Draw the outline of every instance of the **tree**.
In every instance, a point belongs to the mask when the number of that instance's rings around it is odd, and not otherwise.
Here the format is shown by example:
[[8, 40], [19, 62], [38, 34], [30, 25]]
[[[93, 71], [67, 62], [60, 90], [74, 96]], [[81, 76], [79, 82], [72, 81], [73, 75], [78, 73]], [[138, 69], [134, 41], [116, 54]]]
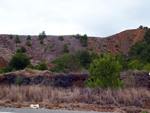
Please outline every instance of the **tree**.
[[11, 35], [8, 36], [10, 37], [8, 38], [13, 39], [13, 36]]
[[44, 71], [42, 70], [47, 70], [48, 69], [45, 61], [41, 61], [39, 65], [35, 66], [35, 69], [41, 70]]
[[90, 75], [91, 77], [88, 81], [87, 79], [87, 84], [91, 87], [100, 87], [104, 89], [111, 88], [117, 88], [123, 86], [122, 80], [121, 82], [120, 80], [120, 76], [121, 68], [122, 68], [120, 64], [115, 58], [114, 56], [110, 55], [104, 55], [104, 57], [102, 58], [97, 59], [99, 60], [94, 60], [94, 61], [90, 66]]
[[31, 42], [29, 41], [31, 40], [27, 40], [26, 45], [28, 46], [32, 46]]
[[80, 40], [81, 44], [83, 47], [87, 47], [88, 43], [88, 38], [86, 34], [84, 36], [80, 36]]
[[146, 30], [148, 31], [146, 32], [144, 38], [145, 40], [149, 45], [150, 41], [150, 30]]
[[28, 58], [25, 54], [21, 53], [16, 53], [12, 58], [9, 63], [9, 65], [11, 68], [15, 68], [17, 70], [24, 69], [28, 64], [29, 66], [30, 62], [29, 56]]
[[132, 61], [128, 64], [128, 68], [132, 70], [136, 70], [134, 69], [138, 70], [142, 70], [144, 65], [145, 64], [140, 63], [138, 60], [134, 60]]
[[92, 52], [90, 56], [91, 57], [91, 61], [95, 61], [94, 60], [99, 58], [99, 57], [98, 53], [97, 53], [93, 51]]
[[39, 33], [39, 39], [42, 40], [46, 37], [45, 31], [42, 31], [42, 33]]
[[59, 36], [58, 38], [61, 42], [62, 40], [63, 42], [64, 38], [63, 36]]
[[150, 71], [150, 64], [146, 64], [143, 69], [149, 71]]
[[26, 48], [23, 46], [20, 48], [23, 54], [24, 53], [26, 52]]
[[78, 59], [80, 63], [83, 67], [88, 69], [91, 62], [91, 57], [88, 51], [85, 50], [85, 51], [78, 50], [76, 53]]
[[69, 49], [67, 44], [64, 44], [63, 47], [63, 53], [69, 53]]
[[27, 40], [31, 40], [31, 36], [29, 34], [27, 37]]
[[15, 41], [17, 43], [21, 43], [20, 38], [17, 34], [16, 36]]
[[139, 29], [143, 29], [144, 28], [141, 24], [139, 27]]
[[76, 55], [69, 53], [64, 54], [61, 58], [55, 58], [57, 59], [51, 62], [57, 65], [53, 66], [55, 67], [50, 68], [50, 71], [55, 72], [65, 72], [63, 73], [75, 72], [79, 71], [81, 68], [80, 63], [77, 58]]

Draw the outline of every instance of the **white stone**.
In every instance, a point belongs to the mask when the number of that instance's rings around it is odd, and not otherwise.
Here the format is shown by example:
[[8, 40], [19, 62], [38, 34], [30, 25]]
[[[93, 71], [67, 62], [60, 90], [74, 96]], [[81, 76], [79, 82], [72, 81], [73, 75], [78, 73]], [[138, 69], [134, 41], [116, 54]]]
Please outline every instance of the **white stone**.
[[39, 109], [39, 104], [32, 104], [29, 106], [33, 109]]

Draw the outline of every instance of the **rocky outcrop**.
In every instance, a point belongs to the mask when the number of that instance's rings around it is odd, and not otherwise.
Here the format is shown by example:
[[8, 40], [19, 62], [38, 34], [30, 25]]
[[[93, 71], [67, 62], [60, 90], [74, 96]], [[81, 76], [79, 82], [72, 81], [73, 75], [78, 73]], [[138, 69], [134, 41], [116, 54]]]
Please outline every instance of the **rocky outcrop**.
[[[10, 85], [15, 84], [19, 82], [20, 83], [21, 81], [21, 85], [35, 85], [59, 87], [67, 88], [70, 87], [85, 87], [85, 80], [91, 76], [88, 74], [60, 74], [48, 71], [42, 71], [27, 69], [26, 69], [24, 70], [13, 72], [2, 74], [0, 74], [0, 85], [4, 84], [5, 85]], [[127, 71], [121, 73], [121, 80], [123, 80], [126, 85], [126, 87], [145, 87], [150, 88], [150, 77], [148, 72], [146, 71], [139, 71], [137, 72]]]
[[45, 71], [41, 72], [43, 71], [31, 70], [22, 70], [24, 71], [10, 72], [12, 73], [1, 74], [0, 77], [0, 84], [5, 84], [9, 85], [16, 84], [16, 81], [20, 81], [20, 79], [18, 79], [18, 75], [20, 77], [22, 82], [21, 84], [24, 85], [41, 85], [48, 86], [61, 87], [66, 88], [74, 86], [83, 87], [84, 87], [84, 82], [88, 77], [89, 79], [89, 75], [87, 74], [59, 74], [53, 73], [49, 71]]
[[123, 72], [121, 75], [121, 79], [125, 81], [127, 86], [140, 87], [146, 87], [150, 88], [150, 77], [149, 72], [145, 71], [139, 71], [135, 72], [129, 71], [125, 71], [127, 72]]

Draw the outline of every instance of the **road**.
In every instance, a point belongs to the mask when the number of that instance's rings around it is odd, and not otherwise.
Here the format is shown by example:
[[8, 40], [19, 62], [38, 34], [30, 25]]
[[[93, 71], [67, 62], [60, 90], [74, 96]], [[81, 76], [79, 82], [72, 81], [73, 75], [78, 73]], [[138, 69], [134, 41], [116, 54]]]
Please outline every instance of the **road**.
[[[83, 111], [85, 112], [81, 111], [72, 111], [58, 110], [54, 110], [40, 109], [22, 109], [10, 108], [6, 108], [0, 107], [0, 113], [106, 113], [106, 112], [87, 112]], [[107, 113], [111, 113], [112, 112], [108, 112]]]

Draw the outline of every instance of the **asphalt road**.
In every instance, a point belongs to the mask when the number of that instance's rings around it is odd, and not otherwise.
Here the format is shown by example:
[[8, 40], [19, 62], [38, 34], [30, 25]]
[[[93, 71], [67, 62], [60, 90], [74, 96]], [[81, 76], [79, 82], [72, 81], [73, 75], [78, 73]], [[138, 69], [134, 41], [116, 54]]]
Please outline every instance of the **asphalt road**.
[[[72, 111], [58, 110], [54, 110], [40, 109], [22, 109], [10, 108], [6, 108], [0, 107], [0, 113], [106, 113], [106, 112], [88, 112], [76, 111]], [[111, 113], [112, 112], [108, 112], [107, 113]]]

